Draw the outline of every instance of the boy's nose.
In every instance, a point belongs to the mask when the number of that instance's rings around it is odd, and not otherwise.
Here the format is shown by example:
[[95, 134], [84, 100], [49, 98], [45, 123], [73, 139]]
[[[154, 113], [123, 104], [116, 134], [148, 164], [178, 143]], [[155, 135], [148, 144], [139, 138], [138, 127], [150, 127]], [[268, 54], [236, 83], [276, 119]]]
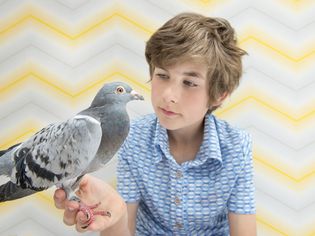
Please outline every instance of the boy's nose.
[[178, 88], [175, 86], [169, 86], [169, 87], [165, 89], [163, 96], [164, 101], [168, 103], [170, 102], [171, 103], [178, 103], [179, 93]]

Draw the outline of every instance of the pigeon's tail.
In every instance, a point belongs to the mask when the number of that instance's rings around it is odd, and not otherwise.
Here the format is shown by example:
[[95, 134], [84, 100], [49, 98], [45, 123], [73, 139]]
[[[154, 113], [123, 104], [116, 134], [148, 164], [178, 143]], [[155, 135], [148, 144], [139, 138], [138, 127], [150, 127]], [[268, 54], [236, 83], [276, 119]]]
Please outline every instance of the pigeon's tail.
[[6, 150], [0, 150], [0, 157], [7, 152], [6, 151]]
[[39, 192], [38, 191], [30, 189], [24, 189], [13, 183], [13, 182], [10, 181], [0, 186], [0, 202], [2, 202], [14, 200], [28, 196], [37, 192]]
[[0, 150], [0, 157], [6, 153], [6, 152], [10, 150], [11, 149], [6, 149], [8, 150]]
[[10, 151], [19, 145], [21, 144], [19, 143], [5, 150], [0, 150], [0, 198], [0, 202], [10, 201], [11, 200], [15, 200], [32, 194], [37, 192], [36, 190], [28, 189], [24, 189], [22, 188], [10, 181], [10, 175], [13, 164], [10, 155]]
[[[0, 150], [0, 186], [8, 181], [5, 180], [4, 182], [3, 178], [6, 177], [10, 177], [12, 173], [12, 169], [13, 169], [15, 164], [14, 157], [14, 151], [16, 147], [17, 149], [20, 144], [17, 144], [5, 150]], [[16, 157], [15, 159], [17, 159]]]
[[3, 155], [17, 146], [21, 144], [19, 143], [17, 144], [16, 144], [5, 150], [0, 150], [0, 159], [2, 155]]

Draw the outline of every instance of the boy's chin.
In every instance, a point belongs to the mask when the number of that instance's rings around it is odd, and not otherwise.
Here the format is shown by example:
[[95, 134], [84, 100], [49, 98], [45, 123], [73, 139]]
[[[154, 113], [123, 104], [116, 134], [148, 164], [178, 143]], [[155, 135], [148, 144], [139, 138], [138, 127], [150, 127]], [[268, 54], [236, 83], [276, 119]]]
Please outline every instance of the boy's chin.
[[180, 128], [181, 128], [180, 124], [178, 124], [180, 123], [173, 120], [166, 120], [162, 118], [161, 120], [159, 117], [159, 122], [162, 127], [168, 130], [172, 130], [170, 131], [176, 130]]

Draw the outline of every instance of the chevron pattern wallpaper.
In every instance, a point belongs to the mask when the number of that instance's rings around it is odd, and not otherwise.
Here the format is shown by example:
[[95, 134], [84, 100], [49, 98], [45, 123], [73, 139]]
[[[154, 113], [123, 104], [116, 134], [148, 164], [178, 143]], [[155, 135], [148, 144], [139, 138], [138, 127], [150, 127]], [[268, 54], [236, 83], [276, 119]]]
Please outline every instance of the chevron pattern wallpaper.
[[[88, 106], [96, 93], [103, 83], [115, 80], [126, 81], [146, 97], [146, 101], [129, 103], [128, 110], [132, 118], [151, 111], [150, 98], [149, 72], [144, 55], [145, 42], [156, 29], [175, 14], [185, 11], [194, 11], [207, 15], [227, 18], [237, 31], [240, 44], [249, 54], [244, 60], [244, 75], [240, 87], [215, 114], [220, 117], [239, 127], [247, 130], [252, 134], [254, 142], [253, 149], [256, 187], [258, 235], [315, 235], [315, 127], [312, 122], [315, 122], [315, 66], [315, 0], [309, 0], [158, 0], [0, 0], [0, 149], [4, 149], [27, 138], [41, 128], [53, 122], [64, 120]], [[0, 204], [0, 235], [6, 236], [79, 235], [72, 227], [65, 226], [62, 221], [62, 212], [54, 207], [52, 197], [54, 189], [51, 189], [20, 200]], [[115, 184], [115, 174], [116, 158], [103, 169], [95, 174], [111, 183]], [[96, 233], [87, 233], [83, 235], [99, 235]]]

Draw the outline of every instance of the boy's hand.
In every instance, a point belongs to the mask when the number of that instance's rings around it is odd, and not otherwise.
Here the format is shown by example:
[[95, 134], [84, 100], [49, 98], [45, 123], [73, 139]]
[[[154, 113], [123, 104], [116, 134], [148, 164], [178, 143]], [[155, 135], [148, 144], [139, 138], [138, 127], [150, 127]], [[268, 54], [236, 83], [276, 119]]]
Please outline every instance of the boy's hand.
[[83, 212], [79, 211], [79, 203], [74, 201], [70, 201], [66, 199], [66, 195], [63, 189], [56, 189], [54, 196], [55, 206], [60, 209], [64, 209], [64, 216], [63, 220], [66, 225], [75, 225], [77, 231], [82, 232], [89, 230], [94, 231], [101, 231], [109, 228], [118, 224], [127, 216], [127, 210], [126, 205], [124, 201], [116, 191], [109, 185], [103, 181], [95, 177], [85, 175], [82, 179], [80, 183], [79, 189], [76, 193], [81, 200], [83, 202], [88, 205], [93, 205], [97, 203], [102, 203], [94, 210], [99, 210], [106, 211], [110, 212], [111, 216], [110, 217], [97, 215], [95, 216], [95, 220], [86, 228], [84, 228], [84, 222], [86, 222], [86, 217]]

